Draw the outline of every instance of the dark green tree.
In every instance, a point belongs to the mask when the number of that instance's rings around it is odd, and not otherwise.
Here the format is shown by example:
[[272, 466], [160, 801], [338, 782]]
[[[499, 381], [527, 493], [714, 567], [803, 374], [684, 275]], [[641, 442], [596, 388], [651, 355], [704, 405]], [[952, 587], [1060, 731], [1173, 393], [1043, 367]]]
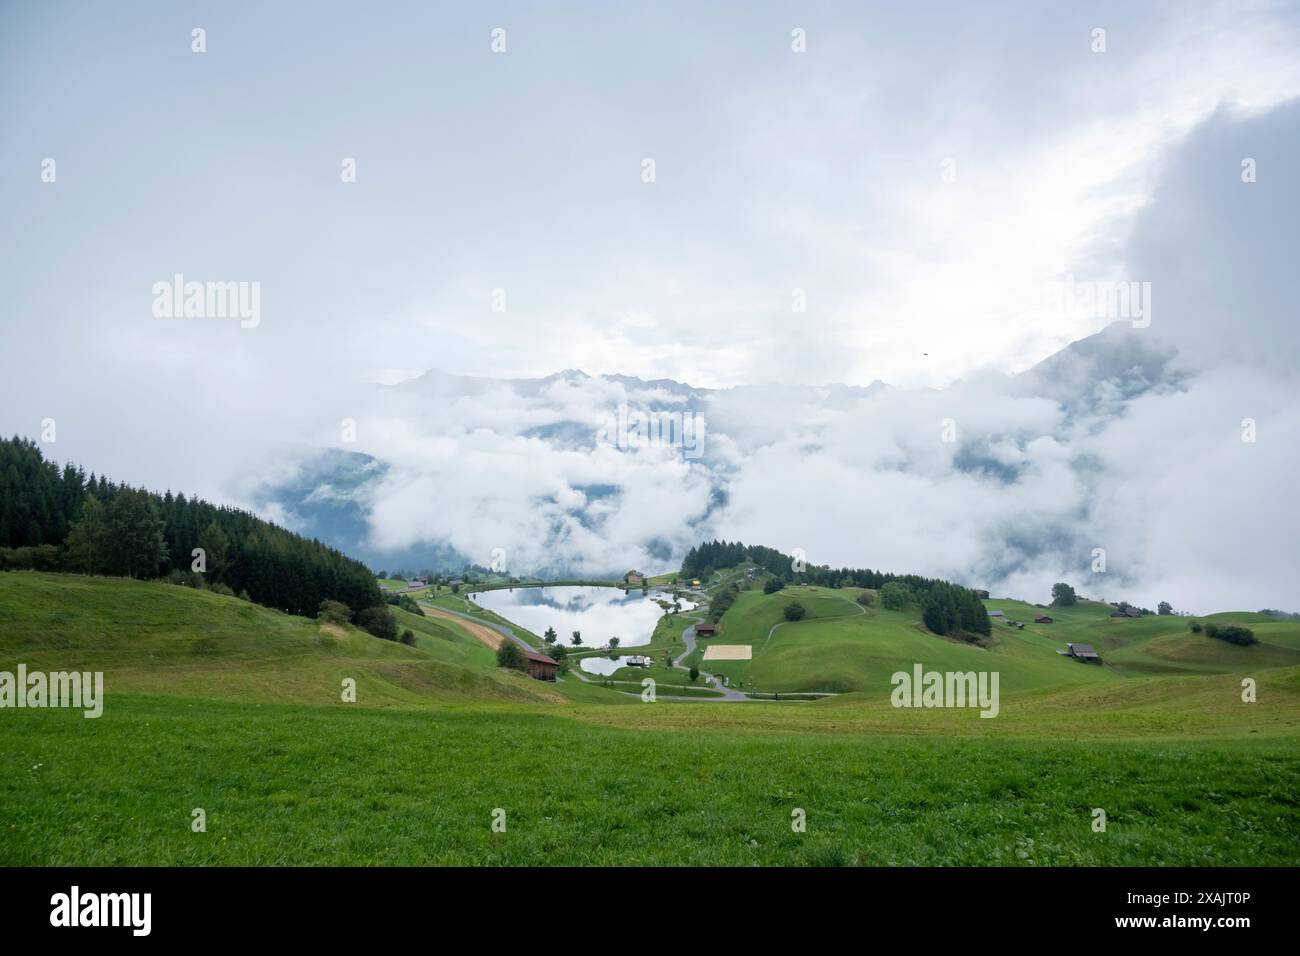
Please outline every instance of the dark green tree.
[[105, 510], [94, 494], [87, 494], [81, 505], [79, 517], [71, 526], [66, 543], [70, 569], [86, 574], [97, 574], [103, 572], [108, 556], [108, 531]]
[[206, 575], [209, 582], [225, 582], [230, 565], [230, 540], [214, 518], [198, 537], [198, 546], [205, 552]]
[[152, 497], [145, 491], [134, 489], [123, 489], [115, 497], [107, 509], [106, 519], [110, 546], [109, 565], [111, 572], [134, 578], [152, 578], [157, 576], [161, 565], [169, 558], [163, 534], [164, 526]]
[[896, 581], [891, 581], [884, 584], [879, 593], [882, 607], [888, 610], [901, 610], [907, 607], [913, 600], [912, 590], [906, 584]]
[[1066, 583], [1062, 582], [1058, 582], [1052, 586], [1052, 605], [1060, 607], [1073, 606], [1077, 601], [1077, 596], [1073, 587]]

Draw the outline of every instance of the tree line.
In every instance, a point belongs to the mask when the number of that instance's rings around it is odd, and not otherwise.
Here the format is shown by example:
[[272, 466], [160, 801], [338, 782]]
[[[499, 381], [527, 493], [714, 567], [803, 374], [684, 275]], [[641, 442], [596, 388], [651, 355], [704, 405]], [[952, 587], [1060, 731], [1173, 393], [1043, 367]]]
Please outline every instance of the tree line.
[[[881, 591], [882, 605], [891, 610], [899, 610], [913, 603], [920, 605], [926, 626], [937, 634], [991, 634], [991, 624], [979, 592], [941, 580], [913, 574], [897, 574], [869, 569], [841, 568], [797, 562], [792, 556], [766, 546], [748, 546], [740, 542], [713, 540], [692, 547], [683, 558], [681, 577], [707, 579], [713, 572], [751, 562], [782, 583], [802, 583], [831, 588], [855, 587]], [[736, 598], [735, 588], [726, 588], [713, 599], [710, 616], [715, 622]]]
[[335, 600], [357, 610], [384, 605], [380, 590], [366, 566], [313, 539], [309, 540], [244, 511], [167, 491], [164, 495], [114, 482], [69, 463], [60, 466], [46, 459], [33, 441], [17, 437], [0, 442], [0, 569], [24, 568], [149, 579], [167, 576], [179, 582], [219, 587], [263, 605], [306, 616], [315, 616], [323, 601]]

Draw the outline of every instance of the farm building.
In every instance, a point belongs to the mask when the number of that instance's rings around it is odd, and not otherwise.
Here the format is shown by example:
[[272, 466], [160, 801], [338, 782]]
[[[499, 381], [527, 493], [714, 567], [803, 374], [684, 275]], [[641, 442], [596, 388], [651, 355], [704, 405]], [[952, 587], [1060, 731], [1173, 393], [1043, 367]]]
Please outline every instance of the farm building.
[[709, 637], [716, 636], [719, 631], [719, 625], [710, 623], [700, 623], [695, 626], [695, 634], [699, 637]]
[[623, 576], [624, 583], [636, 585], [644, 584], [646, 580], [646, 576], [642, 573], [635, 570], [630, 570]]
[[1066, 655], [1079, 660], [1088, 661], [1100, 661], [1100, 657], [1095, 650], [1092, 645], [1079, 643], [1068, 643]]
[[523, 650], [529, 675], [535, 679], [555, 682], [557, 662], [548, 656], [529, 650]]
[[1000, 610], [993, 610], [988, 612], [989, 617], [1005, 617], [1004, 612]]
[[1045, 615], [1040, 615], [1034, 618], [1034, 622], [1038, 624], [1049, 624], [1053, 623], [1053, 619], [1049, 616]]

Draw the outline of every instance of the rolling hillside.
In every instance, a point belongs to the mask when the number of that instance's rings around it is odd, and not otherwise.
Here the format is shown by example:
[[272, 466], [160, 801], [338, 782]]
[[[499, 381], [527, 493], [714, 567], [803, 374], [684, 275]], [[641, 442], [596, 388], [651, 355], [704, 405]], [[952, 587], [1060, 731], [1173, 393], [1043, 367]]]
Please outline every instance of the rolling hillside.
[[[1061, 659], [1054, 634], [1017, 630], [985, 650], [926, 634], [910, 614], [860, 609], [851, 590], [794, 589], [778, 595], [744, 592], [724, 619], [724, 641], [754, 643], [756, 680], [800, 686], [837, 683], [850, 692], [819, 702], [662, 703], [651, 705], [575, 679], [549, 686], [497, 668], [491, 652], [450, 621], [394, 612], [417, 635], [414, 648], [208, 592], [160, 583], [18, 572], [0, 575], [0, 669], [102, 669], [107, 697], [103, 718], [50, 709], [0, 712], [0, 865], [81, 863], [157, 865], [450, 864], [1293, 865], [1300, 861], [1300, 667], [1251, 668], [1260, 683], [1259, 703], [1240, 703], [1239, 672], [1204, 673], [1235, 662], [1193, 659], [1180, 676], [1130, 676]], [[1002, 709], [994, 721], [971, 709], [898, 710], [888, 704], [887, 673], [918, 661], [931, 668], [995, 666], [1004, 676]], [[1117, 649], [1169, 661], [1176, 636], [1164, 620], [1096, 624], [1086, 607], [1063, 616], [1063, 627], [1113, 629]], [[1277, 654], [1295, 652], [1295, 627], [1253, 622]], [[655, 640], [662, 653], [679, 648], [687, 614], [661, 620]], [[785, 625], [780, 610], [796, 591], [809, 619]], [[1091, 832], [1091, 807], [1105, 807], [1112, 825], [1106, 835]], [[489, 824], [495, 807], [509, 813], [509, 832], [495, 835]], [[790, 832], [792, 807], [808, 811], [808, 834]], [[340, 703], [342, 678], [357, 680], [358, 704]], [[190, 832], [190, 811], [207, 812], [207, 833]]]
[[0, 575], [0, 670], [25, 662], [29, 669], [104, 671], [106, 693], [158, 694], [238, 701], [285, 702], [342, 707], [340, 682], [349, 676], [357, 681], [357, 705], [417, 707], [441, 700], [556, 702], [565, 699], [548, 686], [497, 668], [491, 652], [457, 629], [397, 611], [400, 627], [409, 627], [418, 634], [416, 647], [381, 640], [350, 626], [325, 625], [218, 594], [156, 582], [21, 572]]
[[[1205, 620], [1234, 621], [1252, 626], [1261, 643], [1244, 648], [1189, 631], [1187, 618], [1149, 616], [1138, 619], [1109, 618], [1110, 605], [1083, 602], [1071, 608], [1050, 608], [1054, 624], [1031, 623], [1045, 611], [1023, 602], [993, 600], [987, 606], [1027, 625], [1021, 630], [995, 618], [991, 644], [986, 648], [928, 633], [915, 606], [899, 612], [859, 606], [854, 600], [861, 590], [789, 587], [768, 596], [757, 590], [744, 591], [723, 617], [721, 636], [702, 643], [751, 644], [753, 661], [719, 664], [711, 669], [763, 692], [889, 693], [891, 675], [921, 662], [927, 669], [946, 671], [998, 671], [1003, 694], [1044, 688], [1105, 683], [1133, 676], [1221, 674], [1300, 665], [1300, 622], [1277, 622], [1257, 614], [1223, 614]], [[1104, 665], [1086, 665], [1058, 654], [1068, 642], [1092, 643], [1104, 657]], [[804, 620], [786, 623], [782, 609], [794, 599], [808, 611]], [[699, 651], [690, 662], [700, 662]]]
[[[1102, 656], [1107, 668], [1122, 676], [1177, 674], [1211, 674], [1251, 669], [1300, 665], [1300, 622], [1275, 620], [1263, 614], [1239, 612], [1209, 615], [1196, 621], [1241, 624], [1251, 628], [1260, 643], [1246, 648], [1190, 631], [1190, 618], [1150, 615], [1139, 618], [1111, 618], [1112, 605], [1083, 601], [1071, 607], [1041, 609], [1022, 602], [1007, 600], [988, 601], [990, 609], [1002, 609], [1007, 617], [1026, 623], [1025, 630], [1018, 633], [1045, 646], [1062, 647], [1066, 642], [1091, 643]], [[1046, 614], [1054, 619], [1052, 624], [1033, 624], [1034, 616]], [[999, 623], [994, 632], [1001, 635], [1012, 629]]]

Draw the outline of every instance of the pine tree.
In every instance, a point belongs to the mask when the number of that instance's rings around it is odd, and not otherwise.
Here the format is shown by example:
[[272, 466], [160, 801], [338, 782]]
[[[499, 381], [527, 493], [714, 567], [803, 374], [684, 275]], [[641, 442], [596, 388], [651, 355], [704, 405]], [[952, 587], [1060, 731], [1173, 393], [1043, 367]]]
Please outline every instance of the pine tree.
[[108, 526], [111, 539], [111, 570], [129, 577], [151, 578], [157, 576], [160, 565], [167, 560], [168, 555], [163, 536], [163, 525], [149, 494], [141, 490], [127, 489], [117, 494], [108, 509]]
[[90, 493], [82, 503], [79, 516], [73, 523], [66, 540], [69, 562], [72, 569], [91, 575], [100, 573], [104, 570], [109, 553], [105, 510], [96, 497]]

